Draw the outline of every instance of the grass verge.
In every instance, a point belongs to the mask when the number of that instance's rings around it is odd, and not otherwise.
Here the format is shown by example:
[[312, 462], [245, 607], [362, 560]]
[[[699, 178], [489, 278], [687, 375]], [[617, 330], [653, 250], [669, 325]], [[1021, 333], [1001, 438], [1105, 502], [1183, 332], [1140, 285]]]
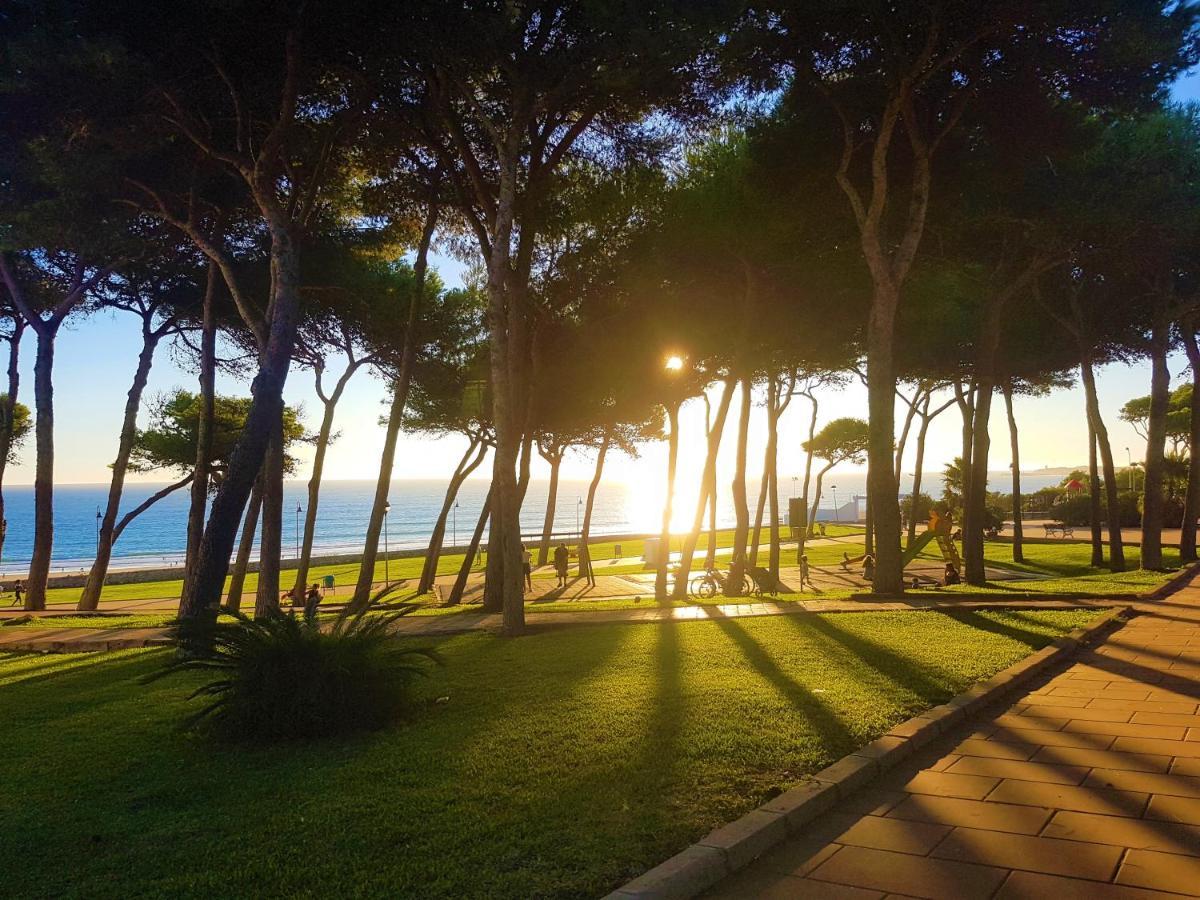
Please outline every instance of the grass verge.
[[1009, 613], [873, 613], [581, 628], [507, 640], [474, 633], [437, 642], [447, 664], [420, 687], [425, 702], [413, 721], [362, 737], [265, 749], [214, 745], [177, 731], [193, 684], [186, 678], [143, 685], [136, 680], [162, 663], [162, 650], [76, 656], [0, 655], [0, 758], [5, 759], [5, 790], [0, 791], [0, 820], [16, 839], [0, 842], [5, 894], [55, 897], [375, 895], [438, 897], [597, 897], [914, 713], [944, 700], [1095, 616], [1095, 610]]

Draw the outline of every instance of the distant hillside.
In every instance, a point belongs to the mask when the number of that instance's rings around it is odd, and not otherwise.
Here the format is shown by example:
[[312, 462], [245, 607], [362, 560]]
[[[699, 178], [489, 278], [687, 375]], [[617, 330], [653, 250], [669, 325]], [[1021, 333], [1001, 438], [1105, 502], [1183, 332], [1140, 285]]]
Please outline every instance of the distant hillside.
[[1068, 467], [1048, 467], [1031, 470], [1023, 470], [1022, 475], [1065, 478], [1073, 472], [1087, 470], [1087, 463], [1081, 465]]

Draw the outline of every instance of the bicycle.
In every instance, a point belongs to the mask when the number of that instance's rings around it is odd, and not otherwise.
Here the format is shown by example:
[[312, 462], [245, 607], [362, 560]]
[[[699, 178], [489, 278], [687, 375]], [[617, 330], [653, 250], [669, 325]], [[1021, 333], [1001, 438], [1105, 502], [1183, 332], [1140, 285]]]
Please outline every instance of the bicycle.
[[[703, 574], [693, 578], [689, 584], [689, 590], [691, 594], [702, 599], [710, 599], [716, 596], [718, 592], [724, 592], [727, 576], [719, 570], [714, 568], [707, 568]], [[743, 575], [742, 582], [742, 595], [752, 595], [754, 587], [748, 575]]]

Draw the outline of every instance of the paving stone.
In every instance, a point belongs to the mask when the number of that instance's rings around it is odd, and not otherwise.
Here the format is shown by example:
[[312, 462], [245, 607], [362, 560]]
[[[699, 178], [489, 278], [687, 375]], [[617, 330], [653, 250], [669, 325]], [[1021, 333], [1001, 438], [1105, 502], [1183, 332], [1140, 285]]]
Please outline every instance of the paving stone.
[[986, 740], [1004, 743], [1017, 743], [1026, 742], [1034, 746], [1061, 746], [1097, 749], [1107, 749], [1116, 738], [1112, 735], [1099, 735], [1091, 733], [1028, 729], [993, 728]]
[[887, 818], [894, 818], [1023, 834], [1037, 834], [1052, 815], [1051, 809], [997, 802], [914, 794], [887, 813]]
[[1116, 738], [1117, 742], [1111, 750], [1102, 750], [1061, 747], [1048, 747], [1040, 749], [1031, 761], [1073, 766], [1109, 768], [1148, 772], [1165, 772], [1169, 770], [1171, 759], [1170, 755], [1155, 755], [1133, 748], [1120, 747], [1120, 742], [1124, 740], [1139, 740], [1128, 738]]
[[1116, 878], [1117, 883], [1193, 895], [1200, 885], [1200, 858], [1152, 851], [1134, 849], [1127, 852]]
[[937, 900], [970, 900], [988, 898], [1001, 884], [1007, 873], [1004, 869], [858, 847], [844, 847], [811, 873], [813, 879]]
[[1055, 686], [1049, 690], [1048, 697], [1102, 698], [1137, 700], [1145, 700], [1149, 698], [1151, 693], [1149, 688], [1117, 687], [1112, 687], [1105, 685], [1091, 688], [1077, 687]]
[[839, 844], [925, 855], [951, 831], [951, 827], [944, 825], [901, 820], [874, 816], [863, 816], [834, 837], [833, 841]]
[[1040, 747], [1035, 743], [1007, 743], [999, 741], [966, 739], [955, 748], [954, 752], [960, 755], [1025, 760], [1029, 759]]
[[1080, 709], [1058, 706], [1038, 706], [1028, 708], [1028, 712], [1021, 708], [1017, 714], [1023, 717], [1032, 718], [1063, 719], [1073, 721], [1128, 722], [1133, 712], [1128, 709], [1112, 709], [1085, 707]]
[[1200, 855], [1200, 826], [1142, 819], [1125, 818], [1069, 811], [1058, 811], [1042, 832], [1042, 836], [1113, 845], [1117, 847], [1157, 850], [1172, 853]]
[[1188, 757], [1174, 759], [1170, 770], [1172, 774], [1195, 776], [1200, 776], [1200, 758]]
[[1145, 818], [1163, 821], [1200, 825], [1200, 799], [1179, 797], [1167, 795], [1155, 795], [1150, 798], [1148, 807], [1145, 813]]
[[855, 793], [850, 797], [839, 804], [839, 809], [852, 813], [863, 815], [883, 815], [908, 798], [908, 794], [898, 791], [878, 789], [867, 789]]
[[902, 789], [910, 793], [963, 798], [979, 800], [988, 795], [1001, 781], [997, 778], [924, 771], [919, 773], [905, 783]]
[[761, 869], [802, 878], [837, 851], [838, 845], [808, 837], [802, 836], [789, 839], [766, 853], [751, 868], [755, 870]]
[[1176, 796], [1200, 798], [1200, 777], [1182, 776], [1167, 774], [1143, 773], [1109, 769], [1096, 769], [1090, 774], [1085, 783], [1089, 786], [1094, 786]]
[[[1137, 710], [1130, 719], [1132, 723], [1162, 726], [1173, 726], [1188, 727], [1200, 726], [1200, 716], [1142, 712]], [[1158, 735], [1166, 738], [1172, 735]]]
[[[1172, 733], [1163, 734], [1157, 730], [1164, 727], [1137, 723], [1094, 721], [1071, 720], [1064, 724], [1062, 730], [1070, 732], [1081, 733], [1102, 734], [1114, 736], [1149, 737], [1178, 738]], [[1145, 729], [1156, 729], [1153, 733], [1147, 734]], [[1169, 733], [1173, 729], [1167, 729]]]
[[1113, 746], [1114, 750], [1127, 752], [1151, 754], [1160, 754], [1176, 757], [1183, 757], [1200, 758], [1200, 742], [1181, 740], [1177, 741], [1152, 738], [1118, 737]]
[[948, 769], [948, 774], [966, 775], [1017, 779], [1036, 782], [1075, 785], [1082, 783], [1088, 773], [1088, 769], [1084, 767], [1047, 764], [1015, 760], [999, 759], [990, 759], [979, 757], [964, 757]]
[[1185, 715], [1192, 715], [1196, 714], [1197, 703], [1193, 702], [1172, 701], [1129, 700], [1100, 698], [1089, 702], [1088, 709], [1103, 709], [1136, 712], [1142, 712]]
[[951, 834], [934, 849], [932, 856], [960, 861], [1107, 881], [1115, 871], [1122, 854], [1118, 848], [1095, 844], [1078, 843], [1050, 838], [957, 827]]
[[1005, 780], [988, 795], [988, 801], [1030, 805], [1044, 808], [1073, 810], [1119, 816], [1140, 817], [1146, 808], [1149, 798], [1146, 792], [1111, 790], [1094, 787], [1083, 787], [1046, 784], [1015, 780]]
[[1163, 900], [1178, 899], [1177, 895], [1119, 885], [1105, 884], [1094, 881], [1022, 871], [1013, 871], [996, 896], [996, 900], [1030, 900], [1053, 897], [1057, 900]]

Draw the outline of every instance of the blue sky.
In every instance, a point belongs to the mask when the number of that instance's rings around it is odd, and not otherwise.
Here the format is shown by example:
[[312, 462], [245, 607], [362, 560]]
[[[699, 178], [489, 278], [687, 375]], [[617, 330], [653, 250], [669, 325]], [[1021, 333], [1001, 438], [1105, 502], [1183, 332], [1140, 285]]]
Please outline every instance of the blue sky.
[[[136, 318], [119, 312], [107, 312], [69, 323], [59, 337], [56, 361], [56, 480], [62, 483], [100, 483], [108, 480], [108, 466], [115, 454], [119, 423], [140, 343]], [[1082, 391], [1076, 388], [1043, 399], [1018, 401], [1023, 469], [1081, 464], [1087, 453]], [[342, 435], [329, 452], [325, 477], [332, 479], [374, 478], [384, 437], [378, 423], [387, 389], [372, 373], [360, 371], [345, 392], [336, 421]], [[1115, 415], [1125, 400], [1148, 392], [1149, 367], [1140, 365], [1107, 367], [1098, 379], [1102, 410], [1112, 432], [1113, 452], [1123, 461], [1128, 447], [1134, 460], [1141, 456], [1142, 440]], [[447, 478], [462, 448], [455, 439], [429, 440], [404, 437], [397, 455], [396, 478]], [[936, 470], [959, 452], [959, 420], [950, 410], [931, 428], [925, 469]], [[180, 386], [195, 389], [195, 375], [180, 368], [168, 347], [160, 351], [148, 385], [147, 399]], [[699, 476], [703, 408], [697, 403], [685, 412], [681, 479]], [[648, 476], [657, 481], [665, 466], [664, 447], [647, 446], [638, 462], [618, 458], [610, 464], [610, 476], [627, 481]], [[310, 371], [293, 369], [285, 392], [288, 402], [305, 407], [307, 423], [315, 430], [320, 412]], [[856, 384], [823, 400], [822, 420], [847, 415], [865, 415], [865, 392]], [[793, 412], [781, 425], [781, 472], [789, 474], [800, 466], [801, 416]], [[1002, 414], [993, 417], [992, 470], [1003, 470], [1010, 462], [1007, 428]], [[18, 467], [7, 470], [9, 484], [31, 483], [34, 456], [32, 436], [20, 455]], [[29, 333], [22, 349], [22, 400], [32, 406], [33, 338]], [[1176, 100], [1200, 100], [1200, 73], [1192, 72], [1174, 87]], [[567, 457], [563, 477], [590, 478], [591, 460], [582, 454]], [[446, 284], [457, 284], [463, 265], [443, 255], [435, 263]], [[1185, 360], [1176, 357], [1170, 365], [1174, 383], [1187, 376]], [[246, 386], [224, 378], [218, 389], [228, 393], [246, 393]], [[310, 451], [304, 450], [299, 477], [307, 479]], [[760, 442], [751, 445], [751, 459], [761, 458]], [[138, 480], [161, 481], [163, 476], [145, 475]]]

